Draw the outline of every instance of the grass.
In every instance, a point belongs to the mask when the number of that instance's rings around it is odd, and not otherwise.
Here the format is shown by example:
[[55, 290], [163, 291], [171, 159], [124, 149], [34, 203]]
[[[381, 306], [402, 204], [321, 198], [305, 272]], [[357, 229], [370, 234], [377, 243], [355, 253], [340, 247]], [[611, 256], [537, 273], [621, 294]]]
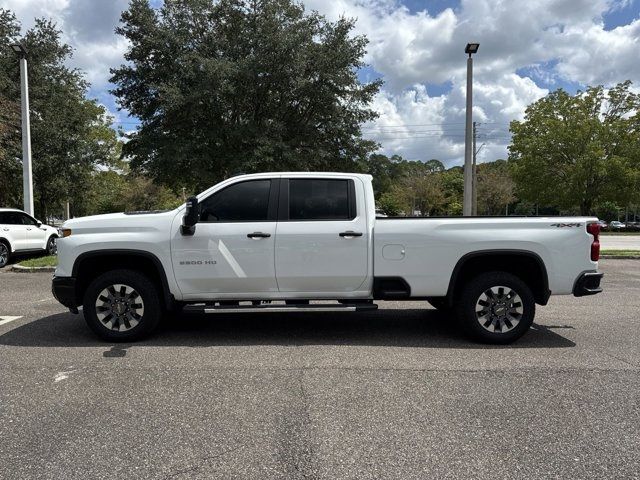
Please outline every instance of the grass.
[[640, 258], [640, 250], [613, 250], [609, 249], [611, 250], [601, 250], [601, 255], [614, 256], [639, 256]]
[[53, 255], [51, 256], [46, 256], [28, 259], [19, 262], [18, 265], [25, 267], [55, 267], [57, 264], [57, 256]]

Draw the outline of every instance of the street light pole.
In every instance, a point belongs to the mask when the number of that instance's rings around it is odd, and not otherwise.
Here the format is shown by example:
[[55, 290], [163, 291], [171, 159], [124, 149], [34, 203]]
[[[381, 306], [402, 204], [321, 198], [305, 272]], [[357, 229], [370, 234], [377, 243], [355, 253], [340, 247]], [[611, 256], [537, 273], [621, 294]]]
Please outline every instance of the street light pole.
[[30, 128], [29, 109], [28, 87], [27, 64], [27, 50], [22, 44], [15, 44], [10, 46], [14, 52], [19, 56], [20, 60], [21, 94], [21, 113], [22, 135], [23, 167], [23, 197], [24, 211], [33, 217], [34, 213], [31, 148]]
[[472, 150], [473, 153], [472, 158], [472, 175], [473, 173], [472, 182], [472, 193], [473, 191], [472, 200], [472, 216], [478, 216], [477, 209], [477, 166], [476, 157], [478, 152], [476, 149], [476, 141], [477, 135], [476, 122], [473, 122], [473, 127], [472, 135], [473, 133]]
[[472, 55], [478, 51], [479, 43], [468, 43], [465, 48], [465, 53], [468, 53], [467, 66], [466, 110], [465, 145], [464, 184], [463, 205], [463, 215], [470, 216], [473, 214], [473, 176], [472, 153], [473, 148], [472, 143], [472, 87], [473, 65]]

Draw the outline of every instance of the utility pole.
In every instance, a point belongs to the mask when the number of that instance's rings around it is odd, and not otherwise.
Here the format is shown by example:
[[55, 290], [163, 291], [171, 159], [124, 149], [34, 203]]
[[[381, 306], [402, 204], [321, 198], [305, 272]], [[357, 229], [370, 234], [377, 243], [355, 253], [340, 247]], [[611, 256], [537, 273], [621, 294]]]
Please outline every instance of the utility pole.
[[468, 53], [467, 64], [466, 108], [465, 146], [464, 182], [463, 205], [463, 215], [468, 216], [472, 215], [473, 205], [473, 187], [472, 142], [472, 86], [473, 64], [472, 54], [476, 53], [479, 47], [479, 43], [468, 43], [465, 48], [465, 53]]
[[476, 159], [478, 151], [476, 150], [477, 130], [476, 126], [476, 122], [474, 120], [473, 125], [473, 138], [472, 142], [473, 148], [472, 147], [473, 153], [472, 166], [473, 170], [472, 185], [473, 192], [472, 199], [472, 216], [478, 216], [477, 207], [477, 164]]
[[28, 91], [27, 62], [27, 49], [21, 44], [15, 44], [10, 47], [20, 57], [21, 100], [22, 145], [23, 157], [23, 197], [24, 211], [33, 217], [34, 213], [33, 191], [32, 172], [31, 145], [30, 132], [29, 106]]

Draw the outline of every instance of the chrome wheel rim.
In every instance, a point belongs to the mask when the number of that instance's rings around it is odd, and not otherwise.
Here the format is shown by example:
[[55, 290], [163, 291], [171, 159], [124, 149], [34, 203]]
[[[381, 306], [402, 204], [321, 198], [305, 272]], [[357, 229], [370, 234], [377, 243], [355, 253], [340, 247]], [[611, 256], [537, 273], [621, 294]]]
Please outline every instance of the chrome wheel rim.
[[8, 250], [5, 244], [1, 243], [0, 244], [0, 266], [5, 266], [8, 261]]
[[50, 239], [48, 243], [48, 253], [49, 255], [53, 255], [57, 254], [57, 241], [55, 237], [50, 238]]
[[97, 317], [101, 324], [109, 330], [122, 332], [130, 330], [136, 327], [141, 320], [144, 313], [144, 303], [142, 298], [138, 292], [130, 286], [123, 284], [114, 284], [103, 289], [98, 296], [95, 304]]
[[484, 291], [480, 296], [477, 301], [475, 309], [477, 321], [486, 330], [493, 333], [505, 333], [511, 331], [520, 323], [524, 311], [521, 297], [514, 290], [509, 287], [503, 286], [494, 286]]

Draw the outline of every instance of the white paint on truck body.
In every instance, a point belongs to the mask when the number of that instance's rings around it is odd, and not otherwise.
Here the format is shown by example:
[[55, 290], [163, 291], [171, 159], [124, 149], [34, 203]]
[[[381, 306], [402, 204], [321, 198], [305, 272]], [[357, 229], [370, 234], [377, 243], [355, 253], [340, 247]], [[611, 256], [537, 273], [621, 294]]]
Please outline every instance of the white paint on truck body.
[[[585, 217], [521, 218], [514, 217], [496, 218], [451, 218], [390, 219], [377, 219], [374, 237], [375, 252], [374, 260], [376, 276], [401, 276], [410, 284], [412, 296], [446, 296], [453, 271], [457, 263], [464, 255], [490, 250], [516, 250], [534, 253], [541, 258], [547, 270], [549, 285], [552, 294], [571, 294], [576, 279], [584, 270], [597, 270], [597, 263], [590, 260], [591, 237], [586, 231], [585, 223], [594, 219]], [[405, 256], [399, 261], [386, 259], [382, 253], [385, 245], [402, 244]], [[568, 223], [581, 223], [580, 227], [558, 228], [551, 224]]]
[[[194, 236], [182, 236], [180, 228], [185, 209], [184, 205], [167, 212], [129, 215], [120, 213], [73, 219], [63, 226], [72, 230], [72, 235], [58, 241], [58, 265], [55, 275], [59, 277], [73, 277], [73, 264], [81, 254], [110, 250], [138, 250], [155, 256], [159, 261], [171, 292], [176, 300], [269, 299], [295, 298], [316, 299], [372, 298], [374, 277], [403, 277], [410, 286], [413, 297], [445, 296], [456, 264], [467, 254], [489, 250], [520, 250], [538, 255], [546, 267], [551, 294], [571, 294], [576, 279], [583, 271], [597, 271], [597, 262], [590, 261], [590, 246], [593, 237], [586, 232], [586, 223], [598, 220], [592, 217], [416, 218], [376, 218], [371, 176], [359, 174], [291, 172], [246, 175], [230, 178], [198, 195], [200, 201], [235, 183], [255, 179], [349, 179], [355, 183], [356, 217], [350, 220], [197, 223]], [[363, 234], [359, 237], [340, 237], [339, 232], [355, 231]], [[248, 238], [247, 234], [258, 231], [268, 235], [264, 238]], [[579, 223], [579, 226], [556, 226]]]

